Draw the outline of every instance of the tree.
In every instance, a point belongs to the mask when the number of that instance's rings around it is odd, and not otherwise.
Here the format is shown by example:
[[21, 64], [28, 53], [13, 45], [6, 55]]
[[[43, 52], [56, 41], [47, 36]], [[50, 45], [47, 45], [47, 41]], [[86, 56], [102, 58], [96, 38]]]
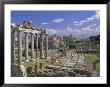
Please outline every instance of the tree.
[[68, 44], [69, 48], [72, 49], [76, 49], [76, 43], [74, 41], [70, 41]]

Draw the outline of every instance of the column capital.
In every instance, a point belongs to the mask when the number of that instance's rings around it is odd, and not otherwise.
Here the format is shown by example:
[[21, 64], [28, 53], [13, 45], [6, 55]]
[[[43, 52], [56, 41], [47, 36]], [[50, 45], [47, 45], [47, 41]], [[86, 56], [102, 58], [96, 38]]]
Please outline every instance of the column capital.
[[45, 34], [45, 35], [49, 35], [47, 34], [49, 33]]
[[48, 35], [48, 32], [46, 30], [45, 34]]

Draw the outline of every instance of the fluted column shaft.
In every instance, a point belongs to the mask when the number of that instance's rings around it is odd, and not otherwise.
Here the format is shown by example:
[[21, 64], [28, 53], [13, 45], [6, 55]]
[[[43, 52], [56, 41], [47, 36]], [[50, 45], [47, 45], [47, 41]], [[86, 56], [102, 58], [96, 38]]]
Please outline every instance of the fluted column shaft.
[[25, 32], [25, 60], [29, 59], [28, 58], [28, 34], [29, 33]]
[[91, 51], [91, 40], [89, 44], [89, 48]]
[[20, 29], [18, 32], [18, 65], [21, 65], [22, 59], [22, 31]]
[[34, 35], [35, 34], [31, 33], [31, 41], [32, 39], [31, 46], [31, 59], [34, 59]]
[[15, 40], [14, 33], [16, 32], [12, 31], [11, 32], [11, 64], [15, 64], [15, 48], [14, 50], [15, 46]]
[[38, 58], [38, 34], [36, 32], [36, 58]]
[[46, 34], [46, 40], [45, 51], [45, 58], [49, 57], [48, 56], [48, 34]]
[[40, 37], [40, 58], [43, 58], [43, 34], [41, 32]]

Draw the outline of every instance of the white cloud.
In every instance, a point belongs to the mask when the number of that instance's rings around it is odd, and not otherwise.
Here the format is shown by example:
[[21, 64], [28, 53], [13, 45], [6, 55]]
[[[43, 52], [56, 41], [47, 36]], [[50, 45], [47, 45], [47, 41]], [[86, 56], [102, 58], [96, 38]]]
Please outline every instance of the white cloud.
[[87, 37], [96, 35], [100, 34], [100, 30], [98, 29], [92, 29], [88, 27], [82, 29], [82, 33], [83, 37]]
[[90, 21], [94, 19], [95, 18], [95, 14], [94, 16], [87, 18], [87, 21]]
[[47, 29], [49, 35], [57, 34], [58, 32], [58, 30], [54, 29]]
[[77, 26], [83, 24], [80, 22], [76, 21], [72, 22], [75, 23], [73, 24]]
[[79, 26], [83, 23], [77, 21], [76, 23], [74, 20], [74, 25]]
[[71, 31], [73, 29], [68, 26], [67, 29], [67, 30]]
[[[48, 31], [50, 35], [57, 34], [61, 36], [63, 36], [67, 35], [72, 34], [73, 37], [82, 38], [87, 38], [87, 37], [96, 35], [100, 34], [100, 24], [99, 26], [100, 18], [100, 13], [101, 12], [97, 11], [96, 12], [94, 15], [83, 20], [77, 21], [73, 21], [73, 24], [68, 26], [67, 28], [62, 30], [63, 29], [48, 29]], [[60, 23], [65, 20], [62, 19], [61, 18], [53, 20], [53, 22]]]
[[79, 26], [84, 25], [88, 23], [90, 24], [91, 23], [96, 22], [96, 20], [100, 20], [100, 11], [96, 11], [95, 15], [92, 16], [80, 21], [76, 21], [72, 22], [75, 24], [73, 25]]
[[41, 24], [46, 25], [50, 23], [44, 22]]
[[59, 19], [55, 19], [51, 22], [60, 23], [64, 21], [64, 19], [62, 18], [57, 18]]
[[90, 28], [91, 28], [98, 25], [94, 24], [92, 24], [87, 26]]
[[80, 23], [76, 23], [78, 24], [73, 24], [77, 26], [80, 25], [82, 24]]
[[49, 36], [50, 35], [56, 34], [62, 36], [63, 36], [67, 35], [72, 34], [73, 37], [83, 38], [87, 38], [87, 37], [96, 35], [100, 34], [100, 28], [99, 30], [100, 27], [99, 26], [94, 29], [91, 28], [92, 24], [91, 26], [85, 27], [81, 29], [74, 29], [68, 26], [67, 29], [62, 29], [64, 30], [58, 29], [48, 29]]
[[81, 20], [83, 21], [79, 21], [82, 23], [86, 22], [86, 20]]
[[100, 30], [100, 26], [99, 26], [97, 27], [95, 28], [99, 30]]
[[79, 21], [74, 21], [74, 24], [77, 24], [78, 22]]
[[100, 19], [100, 11], [96, 11], [96, 14], [92, 16], [89, 18], [87, 18], [87, 20], [91, 20]]

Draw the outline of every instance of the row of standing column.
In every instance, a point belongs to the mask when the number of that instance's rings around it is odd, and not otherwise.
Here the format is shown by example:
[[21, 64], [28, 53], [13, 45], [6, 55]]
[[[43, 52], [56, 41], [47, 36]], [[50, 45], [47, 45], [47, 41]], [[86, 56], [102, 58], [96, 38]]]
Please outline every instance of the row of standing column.
[[[25, 32], [25, 51], [26, 49], [25, 54], [26, 54], [25, 58], [27, 61], [28, 57], [28, 33]], [[31, 48], [31, 58], [34, 59], [34, 35], [35, 34], [31, 33], [31, 41], [32, 39]], [[38, 56], [38, 34], [36, 34], [36, 59]]]
[[[22, 30], [17, 31], [18, 33], [18, 65], [20, 65], [22, 61]], [[12, 54], [12, 61], [11, 59], [12, 63], [15, 63], [15, 49], [14, 51], [15, 46], [15, 42], [14, 33], [16, 32], [12, 32], [11, 36], [12, 42], [12, 49], [11, 47], [12, 51], [11, 54], [12, 52], [11, 56]], [[29, 59], [28, 58], [28, 34], [29, 33], [25, 32], [25, 60]], [[31, 41], [32, 39], [31, 48], [31, 59], [34, 59], [34, 33], [31, 33]], [[42, 37], [43, 33], [41, 33], [40, 36], [40, 58], [43, 58], [43, 38]], [[46, 36], [46, 40], [45, 53], [45, 58], [47, 58], [48, 44], [48, 34], [44, 35]], [[38, 35], [36, 32], [36, 58], [38, 58]]]
[[[41, 33], [40, 36], [40, 58], [43, 58], [43, 46], [44, 48], [43, 43], [43, 33]], [[45, 42], [45, 58], [47, 58], [48, 54], [48, 34], [45, 34], [45, 38], [46, 36], [45, 40], [46, 44]]]
[[15, 62], [15, 52], [14, 47], [15, 49], [15, 40], [14, 35], [15, 31], [12, 31], [11, 36], [11, 64], [13, 65]]

